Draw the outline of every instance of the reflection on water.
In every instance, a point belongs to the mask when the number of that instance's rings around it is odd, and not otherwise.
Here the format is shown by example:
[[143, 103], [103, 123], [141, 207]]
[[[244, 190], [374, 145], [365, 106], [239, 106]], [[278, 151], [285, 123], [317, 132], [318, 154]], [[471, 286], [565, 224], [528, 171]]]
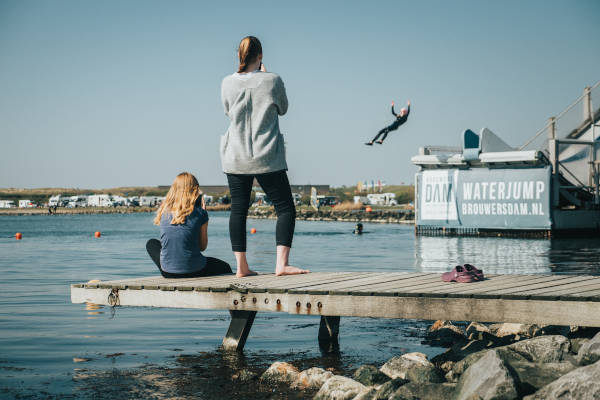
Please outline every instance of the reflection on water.
[[543, 273], [566, 274], [600, 274], [600, 239], [596, 238], [548, 239], [529, 239], [478, 237], [471, 237], [415, 236], [415, 264], [416, 270], [424, 272], [443, 272], [451, 269], [454, 265], [468, 263], [475, 265], [489, 273], [508, 274], [534, 274]]

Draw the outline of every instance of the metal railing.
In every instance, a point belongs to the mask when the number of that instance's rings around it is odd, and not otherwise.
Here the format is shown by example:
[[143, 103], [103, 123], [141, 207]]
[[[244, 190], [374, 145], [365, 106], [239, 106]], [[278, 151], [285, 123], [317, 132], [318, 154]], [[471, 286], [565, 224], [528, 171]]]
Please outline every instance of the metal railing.
[[[600, 116], [600, 81], [590, 87], [586, 87], [582, 96], [581, 96], [555, 117], [551, 117], [545, 125], [523, 145], [518, 150], [538, 150], [543, 151], [548, 155], [548, 140], [554, 139], [576, 138], [578, 133], [585, 131], [587, 126], [594, 122], [597, 122]], [[597, 138], [597, 131], [594, 140]]]

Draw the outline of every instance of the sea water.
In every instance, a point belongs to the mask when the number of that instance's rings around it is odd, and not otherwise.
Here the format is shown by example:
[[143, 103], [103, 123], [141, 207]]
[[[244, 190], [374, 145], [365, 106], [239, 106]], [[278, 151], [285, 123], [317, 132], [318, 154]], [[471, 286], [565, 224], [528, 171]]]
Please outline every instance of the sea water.
[[[266, 394], [246, 385], [235, 385], [230, 378], [244, 368], [259, 372], [275, 360], [290, 361], [301, 367], [321, 366], [346, 375], [362, 364], [371, 363], [379, 366], [392, 356], [418, 350], [432, 356], [445, 350], [422, 343], [429, 321], [342, 317], [340, 329], [340, 354], [320, 354], [316, 339], [320, 318], [268, 313], [258, 313], [243, 355], [230, 355], [217, 350], [230, 321], [228, 311], [111, 307], [70, 303], [70, 284], [96, 279], [107, 280], [155, 275], [158, 271], [145, 252], [145, 241], [158, 235], [158, 228], [152, 224], [153, 214], [107, 214], [100, 215], [0, 216], [0, 398], [17, 398], [138, 398], [184, 396], [211, 398], [225, 395], [242, 398], [261, 398]], [[364, 235], [352, 235], [353, 223], [297, 221], [291, 264], [316, 271], [445, 272], [457, 264], [471, 263], [490, 273], [600, 274], [600, 241], [596, 238], [559, 239], [459, 238], [415, 236], [413, 226], [366, 223]], [[255, 227], [258, 233], [248, 236], [248, 258], [252, 268], [263, 273], [273, 272], [275, 257], [274, 220], [248, 220], [248, 229]], [[228, 234], [228, 213], [210, 213], [208, 255], [233, 263]], [[15, 232], [23, 233], [23, 240], [14, 240]], [[100, 238], [93, 237], [96, 230], [103, 234]]]

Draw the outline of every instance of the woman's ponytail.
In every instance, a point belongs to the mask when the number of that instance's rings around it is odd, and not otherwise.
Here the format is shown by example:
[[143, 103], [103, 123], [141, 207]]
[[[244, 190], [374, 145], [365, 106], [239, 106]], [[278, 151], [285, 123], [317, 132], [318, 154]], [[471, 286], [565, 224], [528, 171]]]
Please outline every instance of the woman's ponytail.
[[239, 64], [238, 73], [245, 72], [248, 65], [255, 61], [258, 56], [262, 54], [262, 47], [259, 39], [253, 36], [244, 37], [240, 43], [238, 51], [239, 59]]

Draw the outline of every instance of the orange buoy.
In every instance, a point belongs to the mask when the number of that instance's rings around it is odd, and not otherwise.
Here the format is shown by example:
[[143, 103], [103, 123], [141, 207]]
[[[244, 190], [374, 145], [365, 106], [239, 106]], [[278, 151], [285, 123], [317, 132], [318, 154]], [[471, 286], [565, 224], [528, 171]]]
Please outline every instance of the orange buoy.
[[101, 236], [101, 232], [97, 231], [94, 233], [94, 235], [96, 238], [100, 238]]
[[254, 234], [258, 231], [254, 228], [251, 228], [250, 233], [252, 234]]
[[366, 212], [371, 212], [372, 210], [373, 209], [369, 206], [368, 205], [365, 209]]
[[22, 234], [19, 232], [18, 231], [15, 235], [16, 240], [21, 240], [22, 238]]

